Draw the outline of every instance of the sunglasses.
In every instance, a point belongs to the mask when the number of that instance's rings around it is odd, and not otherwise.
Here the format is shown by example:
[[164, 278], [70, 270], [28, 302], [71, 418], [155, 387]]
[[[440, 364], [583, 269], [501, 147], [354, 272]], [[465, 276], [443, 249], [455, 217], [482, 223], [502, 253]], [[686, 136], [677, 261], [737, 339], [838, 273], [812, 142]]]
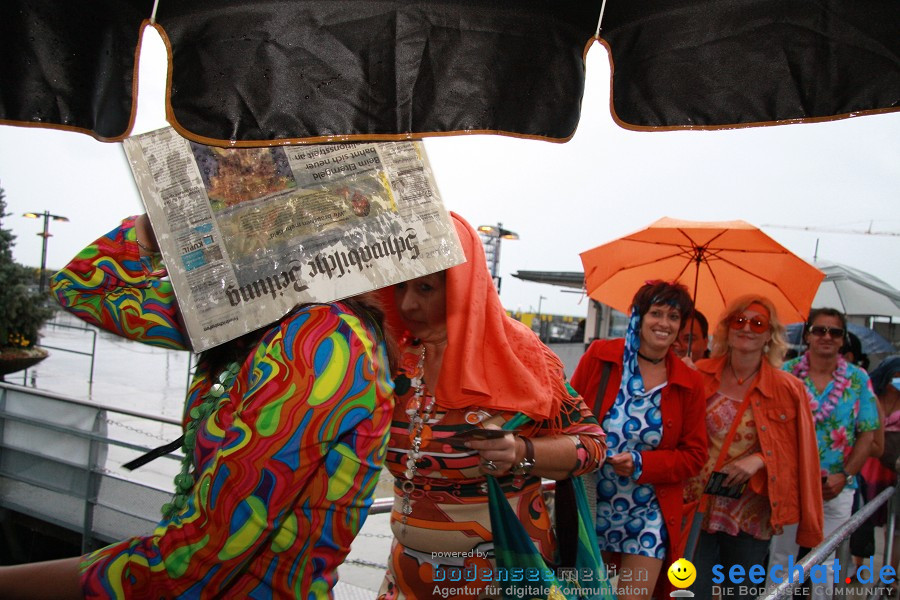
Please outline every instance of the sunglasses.
[[845, 331], [843, 328], [839, 328], [823, 326], [811, 326], [808, 330], [810, 334], [817, 336], [823, 336], [828, 335], [832, 338], [837, 339], [844, 337]]
[[743, 329], [745, 324], [749, 324], [751, 331], [758, 333], [763, 333], [769, 329], [769, 321], [763, 317], [756, 316], [754, 317], [748, 317], [744, 315], [733, 315], [728, 318], [728, 324], [732, 329], [737, 330]]

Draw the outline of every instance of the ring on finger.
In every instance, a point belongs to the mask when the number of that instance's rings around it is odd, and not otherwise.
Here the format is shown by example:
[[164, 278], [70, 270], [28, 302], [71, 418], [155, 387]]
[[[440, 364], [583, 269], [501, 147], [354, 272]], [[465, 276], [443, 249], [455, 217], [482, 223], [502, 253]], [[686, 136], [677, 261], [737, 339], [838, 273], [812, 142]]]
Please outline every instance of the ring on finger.
[[498, 468], [496, 464], [491, 460], [483, 461], [483, 465], [485, 469], [492, 471], [496, 471]]

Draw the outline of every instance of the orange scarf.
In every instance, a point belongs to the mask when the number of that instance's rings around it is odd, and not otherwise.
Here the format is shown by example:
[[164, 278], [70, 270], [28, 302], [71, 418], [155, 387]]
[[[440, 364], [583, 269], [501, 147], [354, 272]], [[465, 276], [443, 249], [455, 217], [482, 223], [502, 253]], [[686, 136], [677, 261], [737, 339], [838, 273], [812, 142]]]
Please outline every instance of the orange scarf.
[[[441, 406], [454, 409], [476, 406], [481, 408], [524, 413], [536, 421], [558, 418], [562, 402], [571, 401], [565, 384], [563, 367], [560, 359], [548, 349], [528, 327], [506, 315], [488, 269], [482, 243], [477, 233], [464, 219], [450, 212], [467, 261], [446, 271], [446, 322], [448, 343], [443, 356], [441, 372], [435, 396]], [[395, 324], [399, 317], [393, 294], [391, 290], [381, 296], [386, 303], [386, 318]]]

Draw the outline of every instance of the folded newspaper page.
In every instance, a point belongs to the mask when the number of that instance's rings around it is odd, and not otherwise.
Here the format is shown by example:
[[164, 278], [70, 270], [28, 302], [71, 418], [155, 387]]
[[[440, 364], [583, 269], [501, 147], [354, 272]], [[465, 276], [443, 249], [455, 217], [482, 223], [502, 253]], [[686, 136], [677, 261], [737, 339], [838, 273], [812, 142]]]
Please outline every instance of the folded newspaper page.
[[234, 149], [206, 146], [183, 139], [170, 127], [125, 139], [124, 147], [173, 284], [191, 346], [198, 353], [280, 319], [299, 303], [334, 301], [448, 268], [465, 261], [453, 226], [442, 204], [422, 142], [357, 143]]

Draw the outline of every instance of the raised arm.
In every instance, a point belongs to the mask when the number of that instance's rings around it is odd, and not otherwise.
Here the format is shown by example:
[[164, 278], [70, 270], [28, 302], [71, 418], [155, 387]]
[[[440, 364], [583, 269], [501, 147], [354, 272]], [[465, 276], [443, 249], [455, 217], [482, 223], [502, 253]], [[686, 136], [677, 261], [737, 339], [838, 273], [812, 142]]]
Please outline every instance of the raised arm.
[[158, 254], [154, 252], [156, 244], [146, 216], [124, 218], [121, 225], [82, 250], [68, 265], [51, 278], [51, 290], [64, 308], [83, 320], [124, 337], [157, 346], [178, 349], [186, 349], [185, 335], [179, 323], [174, 293]]

